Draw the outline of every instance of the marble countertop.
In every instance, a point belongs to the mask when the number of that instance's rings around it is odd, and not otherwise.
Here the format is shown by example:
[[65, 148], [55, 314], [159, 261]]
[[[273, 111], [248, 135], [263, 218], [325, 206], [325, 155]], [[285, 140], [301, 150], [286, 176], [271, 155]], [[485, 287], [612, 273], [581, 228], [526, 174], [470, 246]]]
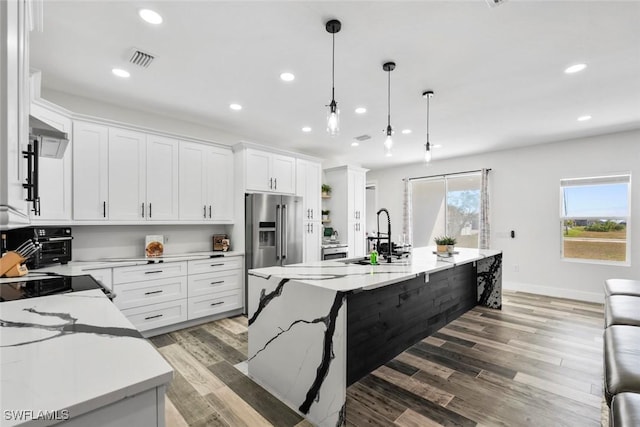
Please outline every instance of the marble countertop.
[[[0, 393], [2, 410], [29, 411], [67, 411], [72, 418], [136, 394], [170, 382], [173, 374], [172, 368], [154, 348], [99, 289], [0, 303]], [[16, 420], [8, 420], [3, 411], [0, 426], [18, 425]], [[40, 421], [26, 425], [50, 425], [60, 421]]]
[[369, 265], [349, 264], [341, 260], [335, 260], [296, 264], [279, 267], [270, 267], [249, 270], [249, 274], [261, 277], [277, 277], [291, 280], [331, 290], [344, 292], [358, 290], [370, 290], [409, 279], [423, 273], [433, 273], [460, 265], [496, 255], [502, 252], [497, 250], [485, 250], [466, 248], [456, 248], [457, 254], [450, 257], [440, 257], [435, 254], [435, 246], [427, 247], [413, 248], [410, 257], [402, 261], [389, 264], [382, 262], [377, 265]]
[[50, 274], [72, 276], [78, 275], [91, 274], [91, 270], [141, 265], [152, 263], [165, 262], [174, 262], [205, 259], [212, 257], [222, 256], [226, 257], [243, 256], [242, 252], [237, 251], [219, 252], [208, 251], [210, 252], [197, 252], [180, 254], [168, 255], [162, 257], [150, 258], [141, 257], [137, 258], [107, 258], [95, 260], [83, 261], [72, 261], [65, 265], [60, 264], [42, 268], [35, 270], [30, 270], [30, 274], [16, 278], [0, 278], [0, 283], [30, 280], [41, 274]]

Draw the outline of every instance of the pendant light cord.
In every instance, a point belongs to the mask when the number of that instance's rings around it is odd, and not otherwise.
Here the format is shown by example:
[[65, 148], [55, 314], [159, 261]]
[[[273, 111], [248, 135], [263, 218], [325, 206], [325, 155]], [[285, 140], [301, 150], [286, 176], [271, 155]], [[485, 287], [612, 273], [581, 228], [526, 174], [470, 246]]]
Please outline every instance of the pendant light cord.
[[332, 36], [332, 101], [334, 101], [335, 95], [335, 33], [333, 33]]
[[429, 144], [429, 126], [430, 108], [430, 96], [427, 96], [427, 144]]
[[388, 127], [390, 127], [390, 69], [388, 72]]

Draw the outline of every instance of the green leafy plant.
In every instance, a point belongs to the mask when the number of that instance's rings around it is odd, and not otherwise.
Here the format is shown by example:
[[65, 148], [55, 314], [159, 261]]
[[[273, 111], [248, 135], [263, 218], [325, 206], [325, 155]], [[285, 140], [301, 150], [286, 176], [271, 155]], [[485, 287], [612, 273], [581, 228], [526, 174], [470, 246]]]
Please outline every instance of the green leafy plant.
[[322, 210], [322, 215], [328, 215], [330, 214], [330, 210]]
[[326, 184], [322, 184], [321, 189], [322, 193], [329, 194], [331, 194], [332, 188], [330, 185]]
[[455, 238], [454, 237], [443, 235], [445, 236], [439, 236], [433, 239], [437, 246], [438, 245], [455, 245], [457, 242]]

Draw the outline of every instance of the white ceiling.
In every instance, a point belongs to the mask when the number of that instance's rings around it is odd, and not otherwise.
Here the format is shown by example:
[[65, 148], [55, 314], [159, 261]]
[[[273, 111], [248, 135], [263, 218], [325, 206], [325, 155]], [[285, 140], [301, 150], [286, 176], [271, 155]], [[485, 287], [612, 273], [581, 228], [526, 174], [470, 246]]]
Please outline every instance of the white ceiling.
[[[43, 87], [194, 122], [237, 134], [241, 139], [375, 168], [419, 161], [423, 155], [426, 126], [426, 103], [420, 94], [427, 88], [436, 92], [431, 101], [430, 140], [443, 147], [434, 151], [434, 159], [640, 128], [640, 1], [538, 1], [511, 0], [491, 9], [484, 0], [452, 1], [148, 1], [44, 1], [44, 33], [32, 33], [31, 67], [42, 70]], [[326, 106], [331, 98], [331, 36], [323, 26], [332, 17], [342, 21], [342, 29], [336, 36], [336, 97], [341, 113], [341, 133], [333, 139], [325, 132]], [[384, 157], [383, 143], [387, 117], [387, 74], [382, 69], [382, 62], [393, 60], [398, 66], [391, 74], [391, 123], [395, 131], [394, 156]], [[126, 63], [133, 47], [155, 54], [157, 60], [146, 70]], [[155, 27], [141, 20], [136, 12], [146, 6], [162, 14], [165, 23]], [[562, 73], [568, 65], [585, 62], [589, 68], [573, 76]], [[126, 81], [110, 74], [113, 67], [127, 68], [132, 76]], [[354, 137], [365, 134], [373, 137], [356, 148], [350, 145]], [[283, 70], [295, 73], [295, 82], [284, 83], [278, 77]], [[365, 106], [369, 111], [362, 116], [353, 113], [356, 106]], [[228, 109], [231, 102], [243, 104], [242, 112]], [[592, 115], [591, 121], [577, 122], [577, 116]], [[311, 134], [301, 132], [303, 125], [313, 127]], [[405, 136], [400, 131], [406, 127], [414, 132]]]

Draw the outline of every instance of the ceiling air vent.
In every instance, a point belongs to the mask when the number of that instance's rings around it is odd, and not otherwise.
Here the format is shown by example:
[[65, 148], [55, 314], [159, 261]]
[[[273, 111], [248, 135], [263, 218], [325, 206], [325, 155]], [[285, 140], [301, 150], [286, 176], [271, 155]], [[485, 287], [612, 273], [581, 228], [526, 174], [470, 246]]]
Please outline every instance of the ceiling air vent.
[[371, 136], [369, 135], [364, 134], [356, 137], [354, 139], [361, 142], [364, 141], [371, 139]]
[[155, 58], [155, 56], [137, 49], [134, 49], [132, 54], [129, 60], [130, 63], [137, 65], [141, 67], [146, 68], [152, 63]]

